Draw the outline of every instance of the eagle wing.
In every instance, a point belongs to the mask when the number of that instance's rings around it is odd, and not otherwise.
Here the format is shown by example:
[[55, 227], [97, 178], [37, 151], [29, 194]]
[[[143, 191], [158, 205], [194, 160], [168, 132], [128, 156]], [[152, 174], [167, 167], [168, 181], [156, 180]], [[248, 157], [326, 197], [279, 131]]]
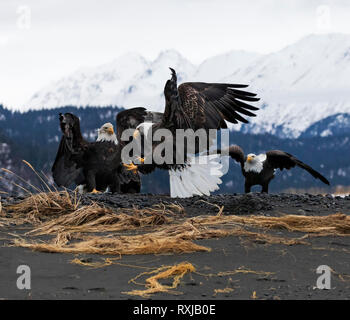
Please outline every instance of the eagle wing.
[[229, 154], [233, 160], [234, 159], [237, 162], [243, 165], [245, 158], [244, 152], [240, 146], [236, 145], [233, 145], [229, 147]]
[[147, 111], [147, 114], [145, 118], [144, 117], [144, 121], [154, 123], [158, 123], [162, 120], [163, 114], [164, 113], [158, 112]]
[[[191, 129], [195, 131], [203, 129], [207, 132], [211, 129], [218, 130], [222, 128], [228, 128], [225, 120], [234, 123], [242, 122], [247, 124], [248, 120], [244, 116], [252, 117], [256, 115], [252, 112], [259, 109], [245, 102], [254, 102], [259, 101], [255, 93], [240, 90], [248, 86], [241, 84], [219, 83], [187, 82], [177, 86], [177, 76], [175, 70], [171, 68], [172, 76], [166, 83], [164, 88], [165, 102], [165, 109], [162, 121], [159, 125], [159, 128], [166, 128], [172, 130], [173, 135], [177, 129]], [[211, 147], [215, 141], [215, 137], [207, 136], [207, 146], [203, 146], [195, 145], [195, 153], [199, 153]]]
[[147, 115], [148, 114], [145, 108], [141, 107], [136, 107], [119, 112], [116, 117], [116, 123], [117, 127], [116, 129], [117, 133], [117, 137], [118, 143], [122, 144], [126, 143], [120, 139], [124, 130], [129, 129], [136, 129], [136, 128], [140, 123], [144, 122]]
[[68, 187], [74, 184], [81, 184], [84, 179], [82, 168], [78, 168], [75, 162], [71, 158], [71, 152], [67, 146], [67, 140], [65, 136], [62, 136], [56, 156], [54, 163], [52, 167], [52, 172], [53, 178], [56, 184], [60, 186]]
[[179, 100], [184, 113], [190, 121], [193, 129], [196, 130], [200, 128], [213, 129], [228, 128], [224, 120], [237, 124], [239, 122], [248, 123], [244, 116], [252, 117], [257, 116], [252, 112], [259, 109], [245, 102], [254, 102], [259, 101], [255, 93], [239, 90], [248, 86], [246, 85], [237, 84], [215, 83], [191, 82], [181, 84], [178, 88]]
[[288, 170], [297, 166], [305, 170], [311, 174], [314, 178], [319, 179], [324, 183], [328, 185], [330, 184], [328, 180], [322, 175], [318, 172], [292, 155], [286, 152], [279, 150], [272, 150], [267, 152], [266, 153], [267, 158], [266, 160], [270, 166], [274, 168], [275, 169], [279, 169], [281, 170], [286, 169]]
[[245, 156], [244, 152], [240, 146], [236, 145], [233, 145], [228, 148], [224, 149], [218, 149], [213, 152], [210, 153], [213, 154], [221, 154], [228, 155], [237, 162], [241, 164], [244, 164]]

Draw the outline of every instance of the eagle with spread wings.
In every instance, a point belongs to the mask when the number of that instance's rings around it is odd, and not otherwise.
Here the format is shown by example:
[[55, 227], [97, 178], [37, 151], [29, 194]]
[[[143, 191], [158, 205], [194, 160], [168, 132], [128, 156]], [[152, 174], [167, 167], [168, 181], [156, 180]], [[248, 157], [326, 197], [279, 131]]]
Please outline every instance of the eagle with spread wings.
[[[249, 193], [252, 186], [257, 185], [263, 186], [261, 192], [268, 193], [271, 180], [274, 179], [275, 175], [277, 169], [283, 170], [284, 169], [289, 170], [297, 166], [298, 167], [305, 170], [315, 178], [323, 182], [324, 184], [329, 185], [329, 181], [320, 173], [291, 154], [281, 150], [271, 150], [258, 155], [251, 153], [246, 156], [240, 146], [233, 145], [228, 148], [228, 153], [230, 157], [240, 164], [242, 173], [245, 179], [245, 193]], [[221, 153], [221, 150], [217, 150], [218, 153]]]
[[[196, 143], [191, 146], [186, 138], [182, 144], [177, 141], [177, 130], [204, 130], [207, 134], [210, 129], [218, 130], [227, 128], [227, 121], [234, 124], [240, 123], [248, 123], [247, 117], [255, 117], [255, 113], [259, 108], [249, 103], [260, 101], [255, 94], [242, 89], [249, 86], [241, 84], [221, 83], [187, 82], [177, 86], [177, 76], [175, 70], [171, 68], [171, 78], [166, 82], [164, 90], [165, 102], [165, 107], [163, 115], [157, 118], [157, 122], [144, 122], [137, 125], [134, 138], [143, 138], [151, 146], [149, 154], [143, 153], [138, 166], [133, 163], [124, 163], [128, 170], [138, 170], [142, 173], [148, 174], [157, 168], [169, 170], [171, 197], [189, 197], [195, 195], [207, 195], [218, 189], [218, 185], [223, 181], [219, 178], [223, 175], [219, 161], [219, 157], [214, 155], [207, 155], [193, 156], [208, 151], [211, 142], [208, 136], [205, 146]], [[164, 150], [171, 150], [173, 155], [171, 161], [161, 163], [154, 161], [155, 156], [159, 158], [165, 157]], [[167, 129], [169, 133], [160, 139], [156, 132], [161, 129]], [[156, 155], [162, 145], [171, 147], [162, 150], [160, 155]], [[179, 162], [177, 157], [180, 153], [184, 155], [183, 161]], [[146, 161], [148, 156], [152, 157], [152, 161]]]

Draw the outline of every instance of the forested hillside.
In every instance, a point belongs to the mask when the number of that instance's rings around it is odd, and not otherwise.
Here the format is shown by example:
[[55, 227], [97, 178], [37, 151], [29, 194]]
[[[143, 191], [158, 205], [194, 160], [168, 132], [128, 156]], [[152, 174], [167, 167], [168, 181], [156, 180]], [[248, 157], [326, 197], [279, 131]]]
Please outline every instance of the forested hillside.
[[[77, 108], [72, 106], [47, 110], [33, 111], [22, 113], [9, 111], [0, 105], [0, 166], [12, 170], [25, 179], [37, 183], [30, 169], [21, 162], [22, 158], [29, 161], [38, 171], [42, 171], [49, 176], [51, 167], [56, 153], [61, 134], [59, 128], [58, 113], [72, 112], [81, 118], [81, 128], [85, 138], [91, 141], [96, 139], [96, 129], [106, 122], [115, 123], [115, 116], [121, 109], [114, 107], [95, 107]], [[267, 134], [261, 135], [245, 134], [238, 132], [230, 132], [230, 143], [240, 145], [246, 153], [253, 152], [257, 154], [261, 152], [273, 149], [280, 149], [293, 154], [325, 175], [330, 181], [333, 186], [339, 185], [350, 186], [350, 140], [347, 134], [342, 134], [323, 137], [314, 137], [310, 136], [297, 139], [283, 139]], [[280, 172], [270, 186], [271, 191], [279, 192], [289, 188], [303, 188], [320, 187], [327, 191], [331, 190], [317, 180], [313, 179], [309, 174], [300, 169]], [[168, 172], [158, 170], [154, 174], [143, 177], [142, 192], [159, 193], [169, 193]], [[243, 192], [243, 179], [240, 172], [240, 167], [230, 160], [230, 170], [223, 178], [223, 183], [219, 193]], [[0, 179], [0, 188], [4, 189], [9, 188], [9, 184]], [[17, 179], [16, 182], [23, 183]]]

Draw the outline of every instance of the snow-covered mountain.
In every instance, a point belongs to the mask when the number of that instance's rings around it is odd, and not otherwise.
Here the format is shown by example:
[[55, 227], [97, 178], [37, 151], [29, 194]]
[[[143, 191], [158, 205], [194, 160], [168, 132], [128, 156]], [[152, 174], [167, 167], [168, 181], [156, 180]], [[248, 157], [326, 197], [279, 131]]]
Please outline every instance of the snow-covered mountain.
[[99, 105], [103, 106], [112, 105], [122, 106], [126, 108], [136, 106], [145, 106], [155, 111], [162, 111], [164, 107], [163, 91], [165, 82], [170, 76], [169, 66], [177, 70], [178, 82], [191, 81], [218, 81], [238, 69], [246, 66], [261, 55], [242, 51], [234, 51], [208, 59], [198, 66], [194, 65], [175, 50], [167, 50], [160, 53], [154, 61], [148, 61], [138, 54], [133, 53], [122, 56], [111, 63], [91, 68], [80, 69], [72, 74], [59, 80], [36, 92], [25, 107], [29, 109], [51, 108], [68, 105], [82, 106], [91, 105]]
[[267, 132], [281, 136], [297, 137], [314, 123], [333, 115], [340, 113], [350, 113], [350, 35], [331, 34], [329, 35], [312, 35], [304, 38], [298, 42], [285, 48], [278, 52], [269, 54], [256, 60], [246, 68], [238, 71], [222, 80], [227, 81], [239, 81], [250, 84], [253, 91], [257, 92], [262, 99], [262, 109], [258, 113], [258, 117], [253, 120], [251, 125], [242, 127], [246, 130], [257, 133]]
[[[198, 66], [194, 65], [175, 50], [164, 51], [153, 61], [149, 61], [137, 54], [128, 54], [110, 63], [94, 68], [82, 69], [38, 91], [28, 102], [27, 107], [32, 109], [70, 105], [116, 105], [125, 107], [144, 106], [156, 111], [161, 111], [164, 107], [163, 90], [165, 82], [170, 76], [169, 66], [174, 68], [178, 74], [179, 83], [186, 81], [227, 82], [250, 84], [249, 90], [257, 92], [262, 99], [259, 103], [261, 109], [249, 125], [235, 126], [234, 129], [258, 133], [268, 132], [284, 137], [297, 137], [304, 132], [312, 125], [326, 119], [337, 114], [350, 114], [350, 35], [330, 34], [328, 35], [311, 35], [279, 51], [265, 55], [241, 51], [234, 51], [208, 59]], [[327, 132], [326, 128], [317, 128], [321, 132]]]
[[133, 79], [137, 75], [148, 69], [150, 63], [141, 56], [135, 53], [131, 53], [122, 56], [110, 63], [93, 68], [82, 68], [72, 74], [57, 81], [51, 84], [34, 94], [27, 105], [29, 108], [36, 109], [44, 107], [49, 108], [68, 105], [80, 106], [93, 105], [105, 105], [116, 104], [119, 102], [117, 98], [120, 92], [125, 90], [125, 85]]
[[190, 78], [195, 73], [196, 67], [174, 50], [168, 50], [160, 53], [157, 59], [153, 61], [148, 61], [141, 56], [135, 53], [125, 54], [111, 63], [92, 68], [81, 69], [72, 74], [53, 83], [34, 94], [26, 106], [32, 109], [36, 109], [44, 107], [49, 108], [53, 108], [59, 106], [72, 105], [77, 106], [98, 105], [102, 106], [113, 105], [123, 106], [127, 108], [137, 105], [142, 106], [149, 106], [156, 110], [162, 110], [164, 103], [162, 100], [162, 93], [165, 81], [169, 78], [170, 71], [168, 67], [171, 66], [177, 70], [179, 80]]
[[312, 124], [307, 130], [302, 133], [301, 137], [305, 137], [309, 138], [318, 136], [319, 137], [338, 136], [343, 135], [348, 135], [350, 131], [350, 113], [347, 114], [341, 113], [340, 114], [336, 114], [328, 117]]
[[169, 66], [177, 70], [178, 82], [188, 81], [194, 73], [197, 68], [177, 52], [174, 50], [166, 50], [168, 51], [161, 52], [157, 59], [149, 63], [147, 69], [135, 74], [133, 78], [125, 83], [125, 87], [120, 91], [115, 103], [124, 107], [135, 106], [143, 106], [156, 111], [162, 111], [164, 108], [164, 102], [163, 91], [165, 82], [169, 79], [170, 75]]
[[232, 51], [227, 53], [209, 58], [199, 65], [194, 75], [192, 80], [207, 82], [218, 82], [225, 78], [230, 76], [232, 73], [245, 68], [260, 56], [259, 54], [245, 51]]

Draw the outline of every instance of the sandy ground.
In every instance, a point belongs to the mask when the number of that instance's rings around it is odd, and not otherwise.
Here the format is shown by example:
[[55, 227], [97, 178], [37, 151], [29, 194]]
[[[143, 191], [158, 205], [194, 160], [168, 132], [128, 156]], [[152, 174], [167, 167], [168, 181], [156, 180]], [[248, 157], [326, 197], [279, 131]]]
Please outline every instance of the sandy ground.
[[[202, 245], [210, 247], [213, 251], [185, 254], [124, 256], [112, 265], [95, 269], [83, 266], [72, 264], [71, 260], [77, 257], [89, 262], [102, 261], [102, 257], [97, 255], [80, 255], [34, 252], [27, 249], [7, 246], [11, 243], [6, 239], [8, 233], [23, 233], [22, 229], [13, 226], [0, 229], [0, 299], [143, 299], [136, 296], [130, 296], [124, 292], [145, 287], [128, 281], [140, 273], [146, 271], [145, 267], [156, 268], [165, 265], [171, 265], [186, 261], [191, 263], [196, 267], [196, 272], [185, 275], [177, 289], [177, 294], [159, 293], [152, 295], [149, 299], [251, 299], [255, 290], [257, 299], [350, 299], [350, 237], [320, 237], [310, 239], [311, 245], [268, 245], [234, 237], [197, 241]], [[290, 195], [267, 195], [252, 194], [248, 195], [223, 195], [207, 198], [178, 200], [185, 208], [188, 215], [214, 214], [219, 209], [199, 200], [209, 201], [224, 206], [224, 214], [247, 214], [276, 215], [287, 213], [315, 215], [324, 215], [339, 212], [350, 214], [350, 197], [339, 198], [305, 195], [300, 196]], [[175, 201], [165, 196], [129, 195], [119, 196], [100, 195], [86, 197], [84, 201], [88, 202], [92, 199], [113, 207], [130, 206], [135, 203], [140, 206], [147, 206], [154, 203]], [[19, 290], [16, 285], [17, 277], [16, 270], [19, 265], [28, 265], [31, 269], [31, 290]], [[315, 272], [319, 265], [327, 265], [332, 269], [330, 290], [322, 290], [315, 288], [317, 279], [320, 275]], [[239, 269], [268, 272], [272, 274], [243, 273], [228, 273]], [[283, 236], [301, 236], [302, 234], [293, 234], [282, 231], [276, 234]], [[163, 284], [170, 284], [171, 280], [165, 280]], [[218, 272], [229, 272], [220, 276]], [[143, 283], [144, 277], [138, 280]]]

